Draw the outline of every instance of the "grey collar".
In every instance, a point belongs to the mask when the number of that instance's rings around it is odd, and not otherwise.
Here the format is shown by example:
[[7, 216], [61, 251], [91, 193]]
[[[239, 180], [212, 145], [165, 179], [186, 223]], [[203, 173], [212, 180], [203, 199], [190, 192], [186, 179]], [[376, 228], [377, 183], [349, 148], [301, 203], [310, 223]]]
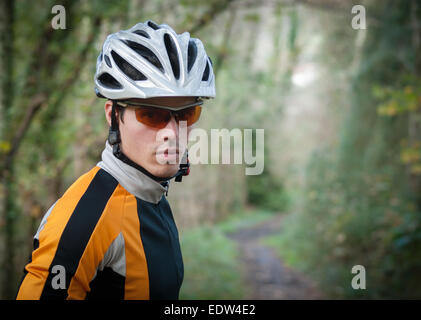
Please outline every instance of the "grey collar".
[[102, 160], [96, 165], [103, 169], [113, 176], [121, 185], [125, 189], [137, 197], [143, 200], [154, 203], [158, 203], [167, 189], [158, 182], [152, 179], [136, 169], [116, 158], [112, 152], [112, 148], [108, 141], [106, 141], [106, 145], [104, 150], [102, 153]]

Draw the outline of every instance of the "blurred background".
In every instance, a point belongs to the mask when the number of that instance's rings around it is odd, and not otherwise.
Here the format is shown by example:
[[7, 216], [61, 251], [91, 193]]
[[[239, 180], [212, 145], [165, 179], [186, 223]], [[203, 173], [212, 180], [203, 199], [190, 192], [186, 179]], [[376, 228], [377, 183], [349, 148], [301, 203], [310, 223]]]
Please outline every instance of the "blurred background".
[[[169, 198], [179, 231], [185, 270], [180, 299], [413, 299], [421, 297], [421, 3], [417, 0], [388, 1], [368, 0], [355, 3], [350, 0], [209, 0], [47, 1], [21, 1], [1, 0], [0, 5], [0, 75], [1, 79], [0, 102], [0, 298], [14, 299], [32, 248], [32, 239], [45, 212], [79, 176], [93, 167], [100, 159], [108, 131], [103, 109], [104, 100], [95, 97], [93, 80], [96, 60], [106, 35], [150, 19], [159, 24], [167, 23], [179, 33], [187, 31], [202, 40], [213, 63], [216, 76], [217, 98], [207, 103], [197, 126], [209, 130], [213, 128], [265, 129], [265, 170], [260, 176], [245, 176], [245, 165], [194, 165], [182, 184], [171, 183]], [[52, 30], [52, 6], [62, 4], [66, 10], [66, 30]], [[366, 14], [366, 29], [353, 29], [351, 7], [363, 4]], [[352, 268], [357, 264], [365, 268], [365, 289], [354, 289]]]

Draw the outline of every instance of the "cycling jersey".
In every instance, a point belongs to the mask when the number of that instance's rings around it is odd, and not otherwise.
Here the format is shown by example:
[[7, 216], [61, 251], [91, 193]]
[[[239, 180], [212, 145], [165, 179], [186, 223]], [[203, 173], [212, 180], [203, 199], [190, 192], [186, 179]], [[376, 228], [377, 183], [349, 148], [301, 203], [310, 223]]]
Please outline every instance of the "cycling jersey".
[[[17, 295], [19, 299], [178, 299], [184, 273], [184, 267], [179, 242], [178, 230], [169, 205], [165, 196], [166, 188], [134, 168], [114, 157], [111, 146], [107, 143], [102, 155], [102, 161], [72, 184], [64, 194], [46, 213], [34, 238], [34, 249], [30, 261], [25, 268], [25, 274]], [[65, 285], [58, 283], [59, 270], [65, 270]]]

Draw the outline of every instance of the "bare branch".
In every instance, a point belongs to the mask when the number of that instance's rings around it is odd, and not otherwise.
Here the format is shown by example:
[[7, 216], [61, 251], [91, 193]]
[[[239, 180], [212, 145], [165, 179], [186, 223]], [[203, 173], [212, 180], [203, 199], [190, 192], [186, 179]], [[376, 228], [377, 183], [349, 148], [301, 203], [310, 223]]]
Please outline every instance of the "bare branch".
[[[259, 1], [247, 0], [242, 1], [233, 1], [232, 5], [236, 7], [249, 8], [265, 6], [272, 6], [274, 7], [280, 5], [284, 7], [290, 7], [294, 6], [301, 5], [317, 10], [328, 11], [338, 14], [350, 16], [351, 14], [351, 6], [356, 3], [349, 0], [347, 1], [329, 0], [331, 1], [323, 0], [265, 0]], [[383, 23], [381, 18], [372, 14], [368, 14], [366, 18], [369, 23], [374, 26], [377, 26]]]
[[213, 4], [196, 22], [193, 26], [189, 28], [189, 32], [193, 34], [197, 32], [215, 19], [218, 15], [226, 10], [230, 4], [234, 2], [236, 0], [226, 0], [224, 1], [220, 1]]
[[25, 116], [13, 139], [11, 143], [11, 147], [9, 151], [5, 156], [2, 168], [0, 172], [0, 178], [2, 178], [6, 172], [10, 169], [14, 158], [17, 151], [25, 134], [29, 127], [35, 115], [39, 110], [41, 108], [42, 104], [46, 102], [47, 98], [46, 94], [40, 93], [33, 98], [30, 104], [27, 109]]
[[[9, 151], [5, 156], [4, 162], [2, 166], [4, 170], [0, 173], [0, 178], [3, 172], [10, 167], [24, 137], [30, 126], [32, 121], [41, 108], [48, 100], [47, 94], [43, 93], [37, 93], [31, 100], [31, 102], [26, 109], [25, 115], [20, 125], [11, 141], [11, 147]], [[102, 19], [99, 16], [95, 18], [91, 32], [87, 39], [85, 46], [81, 51], [77, 59], [78, 63], [69, 77], [59, 86], [61, 91], [59, 98], [55, 101], [55, 106], [59, 104], [64, 98], [68, 92], [71, 86], [75, 83], [86, 60], [89, 50], [93, 45], [96, 32], [101, 23]]]
[[217, 72], [221, 67], [227, 55], [228, 46], [230, 38], [232, 31], [233, 23], [235, 19], [236, 8], [232, 8], [228, 11], [230, 11], [224, 34], [222, 46], [221, 47], [216, 58], [213, 70], [216, 75], [218, 73]]

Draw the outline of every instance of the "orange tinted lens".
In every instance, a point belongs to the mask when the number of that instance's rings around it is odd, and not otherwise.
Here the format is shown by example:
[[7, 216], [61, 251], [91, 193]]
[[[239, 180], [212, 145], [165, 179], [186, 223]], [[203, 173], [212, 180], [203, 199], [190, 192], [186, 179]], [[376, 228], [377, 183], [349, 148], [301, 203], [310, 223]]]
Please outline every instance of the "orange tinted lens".
[[177, 112], [179, 121], [185, 121], [187, 122], [187, 126], [190, 126], [196, 122], [197, 122], [200, 116], [201, 112], [201, 106], [194, 106], [179, 111]]
[[164, 128], [171, 119], [171, 114], [169, 110], [159, 109], [151, 107], [142, 107], [140, 108], [136, 108], [135, 111], [136, 115], [136, 119], [140, 122], [151, 127], [160, 129]]

